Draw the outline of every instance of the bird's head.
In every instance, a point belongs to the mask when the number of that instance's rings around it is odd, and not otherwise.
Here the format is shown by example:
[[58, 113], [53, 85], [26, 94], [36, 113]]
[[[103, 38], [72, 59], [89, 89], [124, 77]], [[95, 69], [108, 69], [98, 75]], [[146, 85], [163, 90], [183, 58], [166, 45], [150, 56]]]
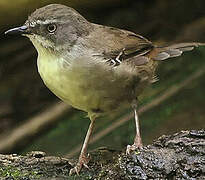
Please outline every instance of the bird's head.
[[46, 48], [55, 51], [60, 51], [61, 49], [65, 49], [69, 50], [75, 44], [79, 37], [82, 37], [88, 35], [91, 29], [92, 24], [90, 23], [76, 11], [73, 9], [64, 5], [56, 4], [51, 4], [44, 7], [38, 9], [30, 15], [24, 25], [16, 28], [11, 29], [5, 32], [5, 34], [21, 34], [28, 37], [32, 42], [38, 51], [42, 48]]

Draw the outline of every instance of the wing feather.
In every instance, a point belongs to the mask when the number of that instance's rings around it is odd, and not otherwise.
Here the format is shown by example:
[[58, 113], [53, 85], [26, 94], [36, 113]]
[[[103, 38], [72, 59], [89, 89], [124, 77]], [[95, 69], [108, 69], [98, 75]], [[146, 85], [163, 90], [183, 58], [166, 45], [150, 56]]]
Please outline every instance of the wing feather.
[[[136, 65], [140, 65], [148, 63], [149, 60], [150, 59], [144, 56], [149, 53], [154, 47], [152, 43], [145, 38], [139, 35], [132, 32], [127, 31], [114, 28], [110, 28], [109, 31], [114, 31], [116, 32], [110, 34], [116, 34], [116, 36], [120, 34], [121, 34], [120, 38], [118, 38], [113, 37], [121, 42], [117, 42], [118, 45], [119, 43], [121, 47], [119, 49], [118, 46], [114, 46], [107, 51], [103, 51], [103, 52], [102, 56], [106, 59], [110, 60], [112, 66], [115, 61], [114, 66], [116, 66], [120, 65], [119, 61], [120, 62], [127, 60], [131, 60], [130, 61], [134, 60]], [[116, 33], [117, 30], [118, 33]]]

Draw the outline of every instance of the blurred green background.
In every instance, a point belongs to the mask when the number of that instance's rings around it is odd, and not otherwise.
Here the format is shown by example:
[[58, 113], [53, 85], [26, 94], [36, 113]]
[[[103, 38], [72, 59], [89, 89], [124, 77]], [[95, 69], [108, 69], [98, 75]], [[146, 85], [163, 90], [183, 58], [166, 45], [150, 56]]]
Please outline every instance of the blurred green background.
[[[205, 1], [203, 0], [127, 0], [72, 0], [68, 1], [62, 0], [47, 0], [43, 1], [29, 0], [20, 0], [16, 1], [0, 0], [0, 115], [0, 153], [24, 153], [34, 150], [40, 150], [52, 155], [73, 155], [77, 153], [84, 139], [89, 123], [85, 113], [71, 108], [65, 105], [46, 88], [39, 76], [37, 71], [36, 62], [37, 53], [29, 40], [24, 37], [13, 37], [4, 35], [4, 31], [10, 28], [22, 25], [30, 13], [36, 9], [50, 3], [60, 3], [65, 4], [74, 8], [90, 21], [97, 23], [121, 28], [133, 31], [144, 36], [159, 45], [177, 42], [187, 42], [191, 41], [205, 42]], [[195, 129], [205, 128], [205, 47], [200, 47], [191, 52], [187, 52], [180, 57], [171, 59], [160, 64], [157, 73], [159, 77], [159, 81], [149, 86], [140, 98], [140, 106], [154, 106], [140, 115], [141, 132], [144, 144], [148, 144], [161, 135], [166, 134], [171, 134], [180, 130]], [[123, 109], [119, 112], [96, 120], [96, 127], [93, 135], [94, 139], [89, 148], [91, 150], [101, 146], [105, 146], [115, 149], [122, 149], [133, 142], [135, 131], [135, 126], [134, 119], [130, 117], [132, 113], [130, 109]], [[161, 102], [155, 105], [157, 101]], [[125, 121], [121, 120], [125, 117]], [[104, 132], [105, 129], [109, 131]]]

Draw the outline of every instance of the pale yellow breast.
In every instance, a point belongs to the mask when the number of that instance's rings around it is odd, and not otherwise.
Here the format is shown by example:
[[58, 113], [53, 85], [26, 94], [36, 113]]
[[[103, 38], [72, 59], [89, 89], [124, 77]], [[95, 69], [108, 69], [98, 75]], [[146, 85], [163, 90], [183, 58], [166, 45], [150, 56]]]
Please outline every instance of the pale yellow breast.
[[[38, 59], [38, 70], [44, 82], [49, 89], [56, 95], [64, 101], [70, 104], [76, 108], [89, 112], [100, 109], [102, 112], [110, 111], [129, 101], [132, 95], [132, 90], [130, 87], [132, 78], [127, 71], [127, 73], [116, 72], [109, 67], [105, 66], [102, 62], [94, 63], [93, 60], [87, 57], [83, 57], [75, 59], [68, 63], [68, 62], [49, 53], [45, 52], [40, 52]], [[122, 66], [121, 70], [124, 71]]]
[[80, 106], [81, 104], [85, 106], [82, 101], [82, 98], [79, 98], [82, 93], [81, 92], [79, 86], [80, 88], [80, 79], [78, 79], [78, 74], [73, 74], [70, 70], [70, 68], [66, 68], [65, 65], [65, 61], [62, 59], [50, 53], [47, 52], [39, 53], [37, 64], [38, 62], [38, 70], [41, 77], [45, 84], [53, 93], [64, 101], [79, 109], [85, 110], [85, 107], [84, 109]]

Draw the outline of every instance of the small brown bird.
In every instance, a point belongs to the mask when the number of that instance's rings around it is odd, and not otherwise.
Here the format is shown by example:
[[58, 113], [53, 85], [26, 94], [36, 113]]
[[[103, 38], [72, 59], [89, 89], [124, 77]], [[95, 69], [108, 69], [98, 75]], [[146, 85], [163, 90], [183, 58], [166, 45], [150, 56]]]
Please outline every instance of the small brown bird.
[[111, 27], [95, 24], [88, 21], [75, 10], [64, 5], [56, 4], [51, 4], [34, 11], [23, 26], [9, 30], [4, 33], [9, 34], [17, 33], [27, 36], [32, 42], [38, 52], [38, 57], [37, 62], [38, 66], [38, 70], [45, 84], [54, 94], [67, 103], [78, 109], [87, 112], [91, 122], [80, 154], [78, 163], [69, 173], [79, 173], [83, 165], [87, 167], [89, 159], [87, 155], [87, 147], [94, 125], [95, 119], [104, 114], [111, 113], [123, 105], [131, 106], [134, 111], [134, 115], [136, 123], [136, 134], [133, 145], [127, 145], [127, 152], [128, 154], [137, 148], [143, 147], [140, 135], [139, 124], [137, 113], [137, 97], [142, 93], [145, 88], [155, 80], [155, 71], [159, 61], [174, 57], [180, 56], [182, 52], [192, 50], [193, 48], [204, 44], [198, 43], [184, 43], [163, 47], [158, 47], [145, 38], [132, 32]]

